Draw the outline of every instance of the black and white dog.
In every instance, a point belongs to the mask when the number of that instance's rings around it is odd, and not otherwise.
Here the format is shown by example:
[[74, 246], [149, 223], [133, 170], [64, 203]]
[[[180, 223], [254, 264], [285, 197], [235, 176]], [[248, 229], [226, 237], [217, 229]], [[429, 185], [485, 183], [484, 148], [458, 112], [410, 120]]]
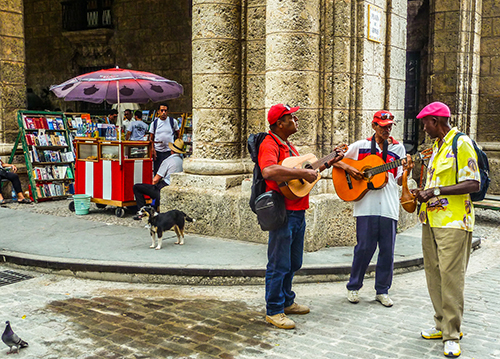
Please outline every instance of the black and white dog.
[[[162, 237], [164, 232], [170, 230], [172, 226], [177, 236], [177, 241], [175, 244], [184, 245], [184, 231], [185, 221], [194, 222], [195, 220], [186, 215], [184, 212], [177, 210], [173, 210], [163, 213], [156, 212], [154, 208], [150, 206], [144, 206], [138, 211], [137, 215], [142, 218], [147, 217], [152, 243], [150, 248], [161, 249], [162, 245]], [[158, 237], [158, 242], [156, 248], [155, 247], [156, 237]]]

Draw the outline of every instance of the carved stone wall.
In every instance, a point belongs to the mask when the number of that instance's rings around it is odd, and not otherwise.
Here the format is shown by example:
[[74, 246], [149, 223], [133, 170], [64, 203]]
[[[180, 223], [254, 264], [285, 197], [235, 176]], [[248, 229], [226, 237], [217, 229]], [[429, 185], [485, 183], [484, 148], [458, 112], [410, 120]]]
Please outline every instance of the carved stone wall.
[[477, 139], [483, 147], [489, 157], [490, 165], [490, 172], [492, 180], [488, 193], [496, 194], [500, 194], [500, 156], [500, 47], [500, 9], [496, 0], [482, 0], [481, 37], [481, 45], [480, 49], [481, 55], [479, 89], [479, 102], [477, 132]]
[[[23, 7], [22, 0], [13, 0], [0, 2], [0, 144], [5, 143], [13, 143], [18, 132], [16, 114], [17, 109], [25, 107], [26, 99], [25, 72], [25, 52], [24, 48]], [[1, 152], [5, 152], [2, 147]]]
[[[193, 79], [194, 155], [184, 162], [185, 173], [172, 175], [172, 184], [162, 190], [162, 209], [178, 208], [198, 219], [190, 228], [198, 233], [266, 243], [267, 233], [261, 232], [249, 207], [251, 163], [245, 149], [248, 134], [269, 129], [266, 119], [267, 110], [276, 103], [299, 105], [299, 132], [290, 138], [303, 154], [313, 152], [319, 157], [330, 153], [335, 145], [356, 140], [372, 134], [371, 123], [374, 112], [384, 108], [391, 110], [401, 122], [403, 117], [406, 37], [405, 28], [406, 0], [375, 1], [382, 14], [380, 43], [367, 40], [368, 7], [372, 2], [348, 2], [332, 0], [193, 0]], [[351, 213], [351, 204], [340, 201], [335, 194], [329, 174], [324, 171], [325, 179], [320, 180], [311, 193], [310, 208], [306, 213], [307, 224], [305, 250], [316, 250], [329, 245], [349, 245], [355, 242], [354, 220]], [[415, 216], [401, 214], [401, 228], [414, 224]], [[394, 129], [396, 138], [401, 138], [403, 125]]]
[[[432, 101], [441, 101], [449, 104], [452, 114], [452, 124], [468, 134], [480, 144], [489, 156], [492, 182], [488, 193], [496, 194], [500, 193], [500, 179], [496, 174], [500, 169], [500, 102], [498, 94], [500, 87], [500, 72], [498, 68], [500, 33], [497, 29], [500, 22], [500, 10], [495, 0], [475, 0], [471, 1], [451, 0], [423, 0], [414, 11], [418, 13], [410, 25], [411, 30], [425, 35], [413, 37], [415, 41], [429, 41], [423, 44], [411, 43], [414, 48], [421, 49], [423, 67], [422, 68], [421, 84], [425, 91], [420, 99], [421, 107]], [[429, 22], [425, 21], [427, 10], [429, 14]]]
[[479, 109], [478, 133], [477, 140], [483, 142], [500, 142], [500, 58], [500, 12], [497, 1], [493, 0], [482, 0], [482, 14], [481, 53], [481, 75], [479, 87], [480, 88]]
[[[165, 0], [152, 1], [144, 0], [114, 0], [112, 11], [113, 29], [96, 29], [80, 31], [65, 31], [62, 27], [62, 8], [60, 0], [24, 0], [26, 40], [27, 86], [46, 101], [48, 107], [64, 109], [68, 108], [77, 109], [77, 104], [60, 100], [47, 91], [50, 85], [61, 83], [72, 77], [79, 75], [82, 67], [118, 67], [152, 72], [181, 83], [184, 87], [185, 96], [171, 102], [171, 111], [188, 112], [192, 110], [191, 61], [191, 27], [189, 1]], [[154, 104], [148, 104], [144, 108], [151, 108]]]

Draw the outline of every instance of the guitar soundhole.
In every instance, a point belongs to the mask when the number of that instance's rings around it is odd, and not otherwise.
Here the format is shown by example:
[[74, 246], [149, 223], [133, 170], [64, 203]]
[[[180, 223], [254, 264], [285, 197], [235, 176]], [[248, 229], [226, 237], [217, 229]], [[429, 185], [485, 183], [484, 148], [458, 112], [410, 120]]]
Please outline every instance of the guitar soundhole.
[[310, 164], [306, 164], [304, 167], [304, 168], [309, 169], [313, 169], [312, 165]]

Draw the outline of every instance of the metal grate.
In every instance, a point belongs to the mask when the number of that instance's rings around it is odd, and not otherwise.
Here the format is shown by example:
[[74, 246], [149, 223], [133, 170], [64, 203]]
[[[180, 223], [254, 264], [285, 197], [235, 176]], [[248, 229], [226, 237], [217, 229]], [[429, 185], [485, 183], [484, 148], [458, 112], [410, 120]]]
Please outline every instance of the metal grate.
[[0, 271], [0, 287], [3, 286], [19, 282], [25, 280], [33, 278], [33, 276], [26, 275], [9, 270], [5, 271]]

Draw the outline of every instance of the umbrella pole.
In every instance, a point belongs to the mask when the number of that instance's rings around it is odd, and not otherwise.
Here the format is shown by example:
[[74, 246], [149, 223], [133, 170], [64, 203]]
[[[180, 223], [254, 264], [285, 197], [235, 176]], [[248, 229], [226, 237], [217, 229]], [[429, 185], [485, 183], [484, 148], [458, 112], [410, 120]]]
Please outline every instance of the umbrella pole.
[[116, 81], [117, 93], [117, 98], [118, 114], [119, 124], [118, 128], [117, 135], [119, 139], [119, 164], [121, 167], [122, 163], [122, 153], [121, 138], [122, 118], [120, 102], [119, 83], [119, 81]]

